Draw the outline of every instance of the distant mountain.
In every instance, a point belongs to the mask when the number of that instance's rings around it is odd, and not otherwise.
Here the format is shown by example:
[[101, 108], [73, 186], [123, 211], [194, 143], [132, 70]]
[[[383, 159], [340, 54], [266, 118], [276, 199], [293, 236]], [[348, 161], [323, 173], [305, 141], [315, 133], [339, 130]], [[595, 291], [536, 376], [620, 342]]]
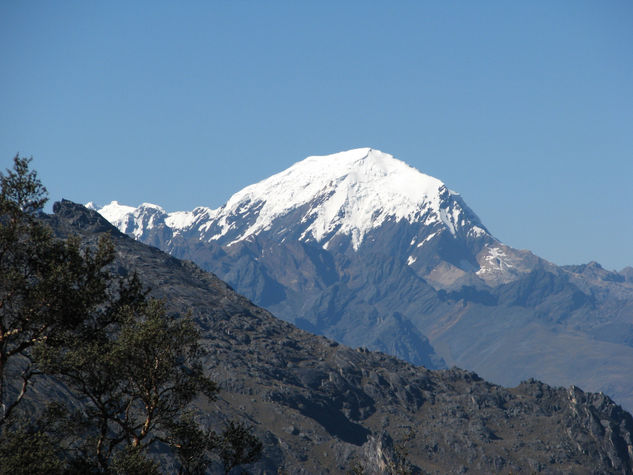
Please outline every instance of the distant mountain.
[[382, 351], [431, 368], [456, 365], [473, 370], [498, 383], [512, 385], [533, 376], [554, 384], [578, 384], [591, 390], [607, 392], [628, 408], [633, 408], [633, 291], [633, 271], [608, 272], [595, 263], [579, 266], [559, 267], [527, 251], [516, 250], [494, 238], [462, 198], [439, 181], [380, 151], [364, 148], [322, 157], [309, 157], [286, 170], [236, 193], [218, 210], [200, 207], [188, 212], [167, 213], [157, 205], [145, 204], [135, 208], [114, 203], [101, 208], [91, 205], [123, 232], [181, 258], [190, 259], [221, 277], [242, 294], [303, 329], [330, 337], [348, 345]]
[[[441, 181], [420, 172], [387, 154], [371, 149], [357, 149], [324, 157], [309, 157], [286, 170], [233, 195], [225, 205], [215, 210], [199, 206], [190, 212], [167, 213], [159, 206], [147, 203], [135, 208], [114, 202], [99, 209], [100, 213], [121, 230], [139, 240], [161, 246], [176, 247], [175, 237], [195, 238], [203, 242], [213, 242], [227, 247], [265, 237], [279, 242], [292, 241], [315, 245], [333, 253], [356, 253], [385, 243], [375, 243], [377, 235], [396, 224], [406, 228], [398, 235], [402, 240], [395, 249], [385, 249], [387, 253], [395, 255], [407, 254], [406, 265], [438, 287], [446, 287], [465, 277], [470, 283], [472, 271], [482, 282], [495, 283], [515, 280], [517, 275], [532, 267], [538, 259], [507, 247], [491, 236], [479, 219], [458, 194], [448, 189]], [[90, 202], [87, 207], [97, 208]]]
[[[412, 473], [446, 474], [451, 473], [602, 473], [625, 474], [633, 471], [633, 418], [604, 395], [587, 393], [572, 385], [569, 389], [553, 388], [532, 379], [510, 390], [486, 382], [473, 373], [457, 369], [433, 371], [407, 364], [385, 354], [354, 350], [322, 337], [314, 336], [276, 318], [237, 294], [220, 280], [188, 261], [181, 261], [121, 234], [98, 214], [66, 200], [53, 206], [55, 214], [46, 218], [59, 237], [78, 234], [88, 246], [104, 233], [110, 234], [118, 252], [115, 267], [121, 275], [135, 271], [152, 290], [153, 295], [164, 299], [171, 316], [190, 314], [201, 329], [206, 369], [222, 388], [217, 402], [201, 408], [200, 421], [214, 429], [231, 417], [251, 423], [264, 445], [263, 459], [248, 469], [254, 473], [346, 473], [357, 467], [369, 474], [394, 473], [408, 462]], [[33, 388], [45, 397], [47, 388], [40, 383]]]

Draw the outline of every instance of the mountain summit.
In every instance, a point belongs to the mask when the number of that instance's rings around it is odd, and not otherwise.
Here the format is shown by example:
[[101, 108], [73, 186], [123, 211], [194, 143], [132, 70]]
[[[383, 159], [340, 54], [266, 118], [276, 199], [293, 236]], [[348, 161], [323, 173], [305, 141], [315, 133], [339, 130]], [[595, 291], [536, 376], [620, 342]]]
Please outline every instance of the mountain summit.
[[[299, 218], [292, 230], [285, 228], [279, 234], [300, 233], [296, 238], [303, 241], [315, 240], [326, 248], [335, 236], [348, 236], [354, 250], [358, 250], [368, 232], [391, 220], [423, 223], [431, 229], [445, 230], [454, 235], [460, 232], [482, 235], [488, 233], [477, 216], [466, 206], [457, 193], [451, 191], [439, 180], [422, 173], [390, 155], [370, 148], [360, 148], [325, 156], [312, 156], [269, 178], [245, 188], [232, 196], [225, 205], [216, 210], [200, 207], [190, 212], [165, 213], [159, 206], [145, 203], [138, 208], [122, 205], [116, 201], [98, 210], [102, 215], [120, 227], [131, 226], [136, 230], [155, 224], [136, 222], [150, 210], [158, 212], [166, 225], [178, 233], [198, 224], [201, 237], [229, 244], [246, 239], [272, 229], [278, 220], [290, 214]], [[96, 208], [90, 202], [87, 207]]]
[[[287, 227], [280, 231], [280, 238], [290, 234], [302, 241], [314, 240], [326, 248], [335, 236], [349, 237], [353, 248], [357, 250], [370, 230], [377, 228], [387, 221], [423, 222], [428, 226], [442, 227], [454, 235], [470, 223], [470, 232], [486, 233], [476, 216], [441, 181], [421, 173], [390, 155], [370, 148], [361, 148], [326, 156], [312, 156], [269, 178], [246, 188], [232, 196], [224, 206], [215, 213], [217, 232], [213, 237], [216, 241], [227, 236], [234, 241], [244, 240], [273, 228], [276, 221], [290, 214], [298, 218], [292, 231]], [[234, 225], [239, 220], [241, 225]]]
[[525, 250], [517, 250], [495, 239], [459, 195], [439, 181], [378, 150], [362, 148], [325, 156], [308, 157], [284, 171], [235, 193], [220, 209], [201, 208], [172, 213], [148, 202], [136, 208], [113, 202], [97, 211], [123, 232], [180, 258], [188, 259], [219, 276], [247, 298], [307, 331], [324, 335], [351, 346], [382, 351], [430, 368], [454, 365], [468, 368], [497, 383], [513, 385], [532, 376], [557, 385], [577, 384], [594, 391], [604, 391], [631, 408], [633, 404], [633, 382], [629, 376], [633, 361], [633, 278], [631, 273], [612, 273], [596, 265], [558, 267]]
[[[311, 156], [283, 171], [237, 192], [220, 208], [197, 207], [193, 210], [168, 213], [159, 206], [145, 202], [137, 208], [114, 202], [99, 209], [92, 203], [88, 204], [121, 230], [143, 241], [169, 250], [169, 242], [176, 235], [226, 246], [264, 236], [280, 241], [314, 242], [324, 249], [359, 251], [369, 235], [374, 243], [376, 231], [382, 227], [407, 226], [407, 245], [397, 251], [407, 254], [406, 261], [421, 276], [440, 288], [452, 285], [467, 273], [477, 272], [478, 279], [488, 282], [509, 282], [525, 268], [523, 261], [530, 257], [525, 253], [518, 253], [497, 241], [488, 231], [477, 216], [465, 203], [459, 194], [450, 190], [440, 180], [424, 174], [389, 154], [370, 148], [360, 148], [325, 156]], [[436, 253], [441, 259], [428, 259]]]

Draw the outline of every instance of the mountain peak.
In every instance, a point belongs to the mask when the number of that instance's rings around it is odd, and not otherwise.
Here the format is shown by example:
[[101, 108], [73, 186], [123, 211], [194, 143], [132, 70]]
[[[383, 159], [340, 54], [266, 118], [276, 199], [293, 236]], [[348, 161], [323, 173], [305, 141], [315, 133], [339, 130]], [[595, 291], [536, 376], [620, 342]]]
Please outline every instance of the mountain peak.
[[[132, 234], [136, 239], [140, 238], [145, 229], [150, 229], [158, 224], [158, 221], [163, 221], [168, 215], [164, 209], [157, 205], [149, 203], [143, 203], [137, 208], [121, 204], [115, 200], [99, 209], [98, 212], [111, 223], [124, 233]], [[85, 205], [88, 209], [96, 209], [94, 203], [90, 202]]]
[[322, 156], [310, 156], [281, 172], [236, 192], [220, 209], [199, 208], [189, 211], [166, 214], [162, 208], [145, 203], [137, 208], [127, 207], [115, 201], [99, 210], [107, 219], [125, 232], [135, 235], [142, 233], [142, 226], [136, 226], [143, 216], [155, 215], [155, 221], [146, 218], [148, 223], [163, 223], [175, 232], [197, 229], [202, 240], [219, 242], [229, 245], [272, 230], [278, 240], [287, 237], [304, 241], [316, 241], [326, 248], [335, 236], [348, 237], [354, 250], [358, 250], [367, 234], [386, 223], [404, 221], [422, 226], [427, 230], [420, 238], [446, 231], [455, 236], [461, 232], [479, 235], [488, 233], [476, 215], [467, 207], [457, 193], [451, 191], [439, 180], [423, 173], [388, 154], [376, 149], [365, 147]]
[[[389, 220], [399, 221], [403, 219], [412, 222], [422, 219], [428, 224], [443, 223], [453, 235], [464, 220], [463, 207], [454, 205], [454, 194], [440, 180], [424, 174], [389, 154], [370, 148], [359, 148], [324, 156], [310, 156], [287, 169], [260, 182], [245, 188], [231, 197], [219, 211], [220, 235], [229, 234], [235, 217], [243, 214], [245, 210], [257, 207], [257, 218], [239, 235], [234, 236], [233, 241], [242, 240], [271, 228], [274, 221], [283, 216], [296, 212], [300, 213], [300, 221], [305, 224], [300, 239], [304, 240], [313, 239], [326, 245], [334, 235], [345, 235], [351, 238], [354, 249], [358, 249], [366, 233]], [[480, 222], [469, 209], [470, 221]]]

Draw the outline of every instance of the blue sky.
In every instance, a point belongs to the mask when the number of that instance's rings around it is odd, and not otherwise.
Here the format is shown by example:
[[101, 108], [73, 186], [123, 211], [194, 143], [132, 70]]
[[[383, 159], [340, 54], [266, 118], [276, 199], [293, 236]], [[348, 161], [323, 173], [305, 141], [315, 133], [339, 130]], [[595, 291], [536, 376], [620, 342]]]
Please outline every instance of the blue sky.
[[366, 146], [383, 150], [440, 179], [463, 196], [495, 236], [514, 247], [526, 248], [560, 265], [596, 260], [613, 270], [633, 263], [633, 1], [423, 1], [379, 2], [361, 1], [267, 2], [238, 0], [194, 2], [126, 1], [0, 2], [0, 156], [3, 170], [17, 152], [31, 157], [53, 200], [106, 203], [114, 199], [126, 204], [157, 203], [169, 211], [221, 205], [233, 192], [284, 169], [304, 157]]

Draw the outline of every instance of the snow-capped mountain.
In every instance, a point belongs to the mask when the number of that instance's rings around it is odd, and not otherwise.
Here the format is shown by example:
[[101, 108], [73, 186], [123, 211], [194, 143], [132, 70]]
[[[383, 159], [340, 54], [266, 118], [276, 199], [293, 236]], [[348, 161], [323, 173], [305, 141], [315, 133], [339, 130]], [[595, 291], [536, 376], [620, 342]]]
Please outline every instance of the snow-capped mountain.
[[312, 156], [269, 178], [245, 188], [232, 196], [224, 206], [215, 210], [201, 207], [189, 212], [166, 213], [160, 206], [145, 203], [136, 208], [114, 202], [97, 210], [107, 219], [121, 229], [136, 235], [163, 223], [175, 232], [189, 231], [194, 226], [202, 239], [219, 241], [228, 245], [271, 230], [277, 221], [292, 213], [299, 211], [299, 221], [292, 230], [284, 229], [279, 231], [281, 236], [300, 233], [295, 237], [302, 241], [314, 240], [326, 248], [331, 240], [338, 236], [346, 236], [357, 251], [368, 232], [389, 220], [423, 223], [431, 229], [445, 230], [454, 235], [458, 233], [488, 234], [479, 219], [463, 202], [456, 193], [449, 190], [441, 181], [420, 172], [388, 154], [367, 147], [325, 156]]
[[[335, 237], [344, 236], [349, 239], [354, 250], [358, 250], [367, 234], [389, 220], [423, 223], [430, 228], [442, 228], [455, 235], [459, 232], [486, 233], [478, 219], [441, 181], [421, 173], [389, 155], [376, 150], [364, 148], [322, 157], [309, 157], [286, 170], [259, 183], [249, 186], [232, 196], [224, 207], [208, 216], [215, 219], [215, 225], [202, 228], [207, 239], [239, 241], [272, 229], [278, 220], [290, 214], [298, 214], [298, 224], [291, 230], [287, 228], [279, 230], [279, 237], [293, 237], [302, 241], [314, 240], [326, 248]], [[207, 236], [211, 228], [216, 234]]]
[[[508, 248], [492, 237], [480, 220], [456, 192], [451, 191], [439, 180], [422, 173], [390, 155], [370, 148], [361, 148], [326, 156], [312, 156], [269, 178], [247, 187], [233, 195], [223, 207], [216, 209], [198, 207], [193, 210], [168, 213], [156, 204], [144, 203], [136, 208], [120, 204], [115, 201], [97, 210], [123, 232], [143, 241], [169, 249], [172, 238], [179, 235], [228, 246], [260, 236], [266, 236], [281, 241], [289, 240], [316, 243], [324, 249], [359, 251], [368, 236], [375, 240], [375, 231], [384, 226], [406, 225], [408, 244], [392, 251], [405, 255], [406, 263], [438, 287], [449, 286], [472, 271], [482, 280], [490, 283], [509, 282], [533, 266], [534, 257]], [[440, 261], [429, 262], [428, 255], [436, 253], [439, 248], [448, 250], [440, 268], [436, 269]], [[87, 207], [97, 209], [92, 202]], [[523, 264], [527, 258], [531, 265]]]
[[123, 232], [213, 272], [242, 294], [286, 320], [308, 331], [325, 335], [351, 346], [362, 346], [392, 354], [417, 364], [433, 367], [453, 364], [470, 369], [495, 382], [510, 385], [534, 376], [556, 385], [579, 384], [594, 391], [604, 391], [633, 407], [633, 381], [629, 378], [633, 360], [633, 272], [611, 273], [596, 265], [558, 267], [527, 251], [515, 249], [497, 240], [458, 194], [448, 189], [440, 180], [424, 174], [383, 152], [365, 148], [324, 156], [308, 157], [282, 172], [237, 192], [219, 209], [199, 207], [191, 211], [169, 213], [157, 205], [145, 203], [135, 208], [114, 202], [102, 207], [89, 204]]

